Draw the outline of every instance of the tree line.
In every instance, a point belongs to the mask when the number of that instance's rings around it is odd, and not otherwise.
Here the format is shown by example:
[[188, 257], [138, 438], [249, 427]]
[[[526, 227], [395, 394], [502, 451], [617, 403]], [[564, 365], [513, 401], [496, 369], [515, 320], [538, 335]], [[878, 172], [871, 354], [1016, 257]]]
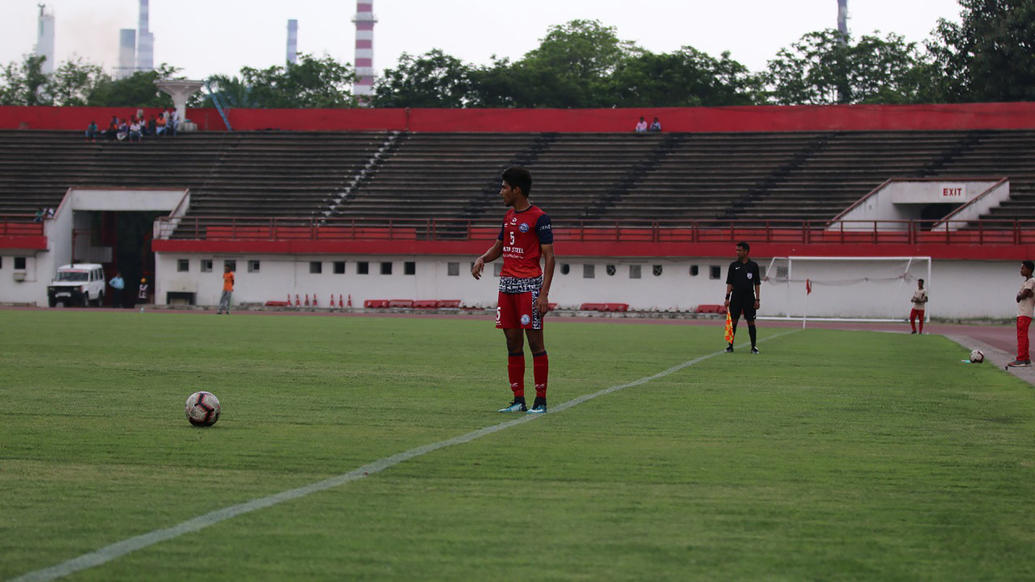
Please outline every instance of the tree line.
[[[368, 105], [376, 107], [492, 107], [517, 108], [682, 107], [690, 106], [953, 103], [957, 102], [1035, 101], [1035, 0], [961, 0], [961, 22], [939, 21], [928, 39], [919, 45], [895, 34], [846, 36], [833, 29], [810, 32], [769, 60], [764, 71], [752, 72], [725, 52], [716, 58], [687, 45], [673, 52], [657, 54], [617, 37], [616, 29], [594, 20], [576, 20], [550, 27], [538, 46], [517, 60], [492, 58], [488, 65], [472, 66], [435, 48], [422, 55], [402, 54], [396, 65], [378, 78]], [[169, 107], [172, 100], [154, 88], [155, 80], [175, 78], [179, 70], [166, 64], [116, 80], [95, 65], [78, 60], [64, 62], [49, 75], [42, 73], [43, 57], [30, 55], [19, 63], [10, 63], [0, 71], [0, 105]], [[214, 75], [206, 79], [206, 90], [189, 105], [258, 108], [346, 108], [361, 105], [351, 91], [355, 75], [351, 64], [302, 54], [297, 62], [260, 69], [244, 66], [237, 75]]]

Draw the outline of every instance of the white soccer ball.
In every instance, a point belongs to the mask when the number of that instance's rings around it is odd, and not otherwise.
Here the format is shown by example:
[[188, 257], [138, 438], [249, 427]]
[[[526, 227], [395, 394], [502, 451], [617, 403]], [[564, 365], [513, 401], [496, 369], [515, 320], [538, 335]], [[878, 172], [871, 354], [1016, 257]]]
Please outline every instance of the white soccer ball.
[[199, 391], [190, 395], [186, 401], [185, 408], [186, 417], [193, 426], [211, 426], [217, 422], [220, 416], [221, 408], [218, 398], [214, 394], [204, 391]]
[[970, 353], [970, 361], [973, 363], [980, 363], [984, 361], [984, 355], [982, 351], [978, 349], [973, 349]]

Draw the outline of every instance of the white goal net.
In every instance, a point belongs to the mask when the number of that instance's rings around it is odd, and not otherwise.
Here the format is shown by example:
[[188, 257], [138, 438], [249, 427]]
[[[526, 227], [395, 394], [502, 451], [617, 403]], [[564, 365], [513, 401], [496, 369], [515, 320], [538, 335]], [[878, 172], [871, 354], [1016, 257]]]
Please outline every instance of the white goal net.
[[[917, 289], [917, 279], [925, 279], [925, 289], [931, 288], [931, 257], [818, 257], [798, 256], [772, 258], [763, 277], [760, 319], [801, 319], [804, 326], [805, 320], [848, 321], [903, 321], [908, 319], [913, 292]], [[929, 319], [931, 312], [928, 307], [924, 315]]]

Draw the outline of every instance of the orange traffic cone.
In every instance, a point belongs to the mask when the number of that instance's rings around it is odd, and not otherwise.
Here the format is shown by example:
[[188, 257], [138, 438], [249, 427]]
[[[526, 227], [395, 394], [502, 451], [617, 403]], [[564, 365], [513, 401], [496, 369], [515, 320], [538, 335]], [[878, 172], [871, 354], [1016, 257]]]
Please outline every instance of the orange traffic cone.
[[296, 307], [300, 307], [301, 305], [299, 296], [296, 292], [295, 299], [295, 305]]
[[352, 307], [353, 304], [352, 303], [351, 294], [349, 294], [348, 297], [347, 307]]
[[305, 294], [305, 298], [304, 305], [308, 307], [310, 304], [309, 299], [309, 295], [307, 294]]

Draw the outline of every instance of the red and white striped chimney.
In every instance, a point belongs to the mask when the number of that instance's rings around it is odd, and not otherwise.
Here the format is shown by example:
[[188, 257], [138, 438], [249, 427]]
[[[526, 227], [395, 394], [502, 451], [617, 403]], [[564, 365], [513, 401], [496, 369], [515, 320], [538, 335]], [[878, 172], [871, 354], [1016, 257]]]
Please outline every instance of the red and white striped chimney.
[[377, 21], [373, 13], [373, 0], [357, 0], [357, 8], [356, 15], [353, 20], [356, 28], [355, 41], [355, 59], [354, 66], [357, 78], [354, 87], [354, 94], [358, 97], [361, 104], [369, 102], [369, 98], [373, 95], [374, 70], [373, 65], [373, 28]]

